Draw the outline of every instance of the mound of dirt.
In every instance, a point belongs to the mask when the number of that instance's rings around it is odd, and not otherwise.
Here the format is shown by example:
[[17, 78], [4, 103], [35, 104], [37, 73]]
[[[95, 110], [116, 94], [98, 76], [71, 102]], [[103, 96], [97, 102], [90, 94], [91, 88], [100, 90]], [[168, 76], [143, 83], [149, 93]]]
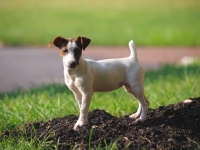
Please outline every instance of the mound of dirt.
[[[91, 148], [95, 149], [99, 146], [102, 148], [104, 148], [110, 144], [115, 142], [119, 150], [120, 149], [139, 149], [189, 149], [200, 148], [200, 97], [198, 98], [191, 98], [192, 102], [180, 102], [174, 105], [162, 106], [156, 109], [149, 109], [147, 119], [144, 123], [140, 123], [136, 125], [133, 124], [133, 120], [126, 116], [119, 118], [117, 118], [102, 110], [97, 109], [89, 113], [89, 125], [81, 127], [78, 131], [74, 131], [73, 127], [79, 117], [73, 115], [67, 116], [63, 118], [57, 118], [47, 122], [38, 122], [31, 124], [25, 124], [26, 132], [26, 137], [36, 137], [39, 141], [44, 139], [53, 145], [59, 142], [58, 149], [71, 149], [75, 147], [75, 149], [87, 149]], [[5, 136], [12, 133], [7, 132], [3, 134]]]

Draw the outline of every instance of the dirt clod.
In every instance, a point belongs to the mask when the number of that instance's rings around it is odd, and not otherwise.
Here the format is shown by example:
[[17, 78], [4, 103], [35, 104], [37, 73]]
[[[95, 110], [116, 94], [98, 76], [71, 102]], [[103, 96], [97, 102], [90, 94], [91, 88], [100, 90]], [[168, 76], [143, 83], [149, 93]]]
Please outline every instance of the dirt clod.
[[[81, 127], [78, 131], [74, 131], [73, 127], [79, 117], [73, 115], [67, 116], [63, 118], [55, 118], [50, 121], [46, 122], [38, 122], [30, 124], [25, 124], [26, 133], [26, 137], [37, 137], [38, 141], [41, 140], [51, 141], [52, 145], [56, 145], [59, 141], [58, 149], [62, 150], [67, 149], [87, 149], [91, 148], [95, 149], [98, 147], [104, 148], [110, 144], [115, 142], [119, 150], [120, 149], [139, 149], [189, 149], [200, 148], [200, 97], [196, 98], [190, 98], [191, 102], [188, 103], [180, 102], [174, 105], [162, 106], [156, 109], [149, 109], [147, 119], [144, 123], [134, 124], [132, 119], [127, 116], [129, 115], [119, 118], [117, 118], [102, 110], [98, 109], [94, 110], [89, 113], [89, 125]], [[4, 135], [10, 133], [4, 133]]]

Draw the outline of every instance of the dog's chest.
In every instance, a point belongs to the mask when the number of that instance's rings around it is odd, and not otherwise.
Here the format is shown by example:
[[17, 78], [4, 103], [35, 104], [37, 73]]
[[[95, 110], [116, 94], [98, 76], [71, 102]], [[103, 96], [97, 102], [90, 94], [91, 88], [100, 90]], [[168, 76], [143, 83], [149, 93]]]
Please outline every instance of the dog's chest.
[[65, 83], [67, 86], [72, 85], [74, 84], [76, 77], [74, 75], [70, 75], [68, 72], [64, 71], [64, 75]]
[[78, 76], [77, 75], [73, 73], [69, 73], [68, 71], [64, 71], [64, 75], [65, 83], [70, 89], [73, 89], [75, 87], [80, 86], [78, 85], [80, 81], [78, 80], [80, 80]]

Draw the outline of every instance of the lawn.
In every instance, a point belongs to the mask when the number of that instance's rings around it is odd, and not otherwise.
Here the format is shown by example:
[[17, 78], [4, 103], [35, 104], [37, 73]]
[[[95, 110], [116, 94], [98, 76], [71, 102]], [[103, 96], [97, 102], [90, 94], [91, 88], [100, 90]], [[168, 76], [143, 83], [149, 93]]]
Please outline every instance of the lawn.
[[147, 1], [143, 0], [139, 1], [134, 0], [118, 1], [111, 0], [109, 1], [104, 0], [98, 1], [94, 1], [90, 0], [86, 1], [71, 1], [61, 0], [57, 1], [51, 0], [47, 2], [38, 0], [31, 1], [23, 0], [0, 0], [0, 43], [7, 45], [45, 45], [57, 35], [61, 35], [65, 37], [75, 37], [79, 35], [87, 36], [92, 39], [92, 45], [125, 45], [132, 38], [138, 45], [177, 46], [200, 46], [200, 37], [199, 39], [200, 32], [199, 28], [200, 24], [200, 0], [180, 0], [172, 1], [174, 0], [163, 1], [157, 0]]
[[[28, 91], [17, 91], [12, 93], [0, 95], [0, 123], [1, 121], [0, 130], [0, 135], [7, 130], [9, 131], [14, 129], [18, 126], [30, 122], [41, 121], [41, 120], [45, 121], [49, 120], [53, 118], [66, 116], [72, 114], [78, 115], [79, 110], [73, 95], [67, 88], [65, 85], [58, 85], [54, 84], [52, 85], [48, 85], [41, 87], [33, 88]], [[190, 97], [198, 97], [200, 94], [200, 90], [199, 86], [200, 80], [199, 76], [200, 72], [200, 61], [198, 61], [193, 64], [186, 66], [177, 65], [173, 66], [171, 65], [167, 65], [162, 67], [157, 70], [150, 70], [146, 71], [145, 82], [145, 92], [147, 96], [151, 103], [150, 107], [153, 108], [163, 105], [173, 104]], [[112, 92], [106, 93], [95, 93], [91, 104], [90, 109], [91, 110], [98, 108], [102, 109], [110, 113], [115, 116], [121, 116], [126, 115], [131, 113], [137, 109], [137, 104], [135, 100], [121, 88], [121, 89]], [[44, 141], [40, 141], [36, 144], [33, 138], [28, 140], [23, 136], [17, 140], [12, 137], [8, 137], [7, 139], [0, 139], [0, 149], [11, 149], [16, 148], [25, 149], [29, 146], [29, 149], [42, 149], [47, 146]]]

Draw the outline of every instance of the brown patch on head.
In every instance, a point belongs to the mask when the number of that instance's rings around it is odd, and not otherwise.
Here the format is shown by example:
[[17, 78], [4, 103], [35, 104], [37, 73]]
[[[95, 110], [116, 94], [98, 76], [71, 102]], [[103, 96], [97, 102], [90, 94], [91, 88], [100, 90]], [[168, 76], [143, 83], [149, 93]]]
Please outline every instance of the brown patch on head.
[[[68, 44], [71, 43], [76, 43], [77, 46], [75, 47], [71, 50], [70, 49], [70, 53], [73, 53], [74, 58], [77, 60], [79, 60], [82, 54], [82, 48], [79, 46], [78, 45], [76, 39], [70, 38], [69, 38], [65, 40], [69, 41], [68, 42]], [[61, 57], [62, 57], [68, 53], [69, 52], [69, 48], [68, 45], [67, 45], [63, 46], [60, 50], [60, 53]]]
[[82, 37], [80, 36], [76, 38], [66, 38], [66, 39], [60, 36], [57, 37], [47, 45], [49, 46], [50, 48], [53, 44], [60, 49], [64, 46], [66, 46], [68, 42], [73, 42], [74, 40], [77, 44], [77, 46], [84, 50], [85, 50], [85, 48], [89, 45], [91, 41], [90, 39], [86, 37]]
[[60, 50], [60, 56], [62, 57], [66, 54], [66, 50]]
[[85, 50], [85, 49], [90, 43], [92, 41], [88, 38], [79, 36], [78, 38], [77, 36], [76, 42], [79, 47], [84, 50]]
[[75, 59], [79, 61], [82, 54], [82, 49], [81, 49], [77, 47], [77, 48], [74, 49], [74, 55]]
[[68, 40], [60, 36], [57, 37], [47, 45], [49, 46], [50, 48], [53, 44], [60, 49], [64, 46], [67, 45], [68, 41]]
[[79, 60], [82, 54], [82, 48], [84, 51], [86, 47], [90, 44], [91, 40], [89, 38], [78, 36], [80, 37], [74, 38], [64, 38], [60, 36], [57, 37], [47, 45], [49, 46], [50, 48], [53, 44], [60, 49], [60, 54], [62, 58], [67, 52], [68, 54], [68, 48], [67, 46], [69, 42], [74, 43], [72, 42], [76, 42], [77, 48], [75, 48], [73, 54], [74, 52], [74, 56], [76, 60]]

